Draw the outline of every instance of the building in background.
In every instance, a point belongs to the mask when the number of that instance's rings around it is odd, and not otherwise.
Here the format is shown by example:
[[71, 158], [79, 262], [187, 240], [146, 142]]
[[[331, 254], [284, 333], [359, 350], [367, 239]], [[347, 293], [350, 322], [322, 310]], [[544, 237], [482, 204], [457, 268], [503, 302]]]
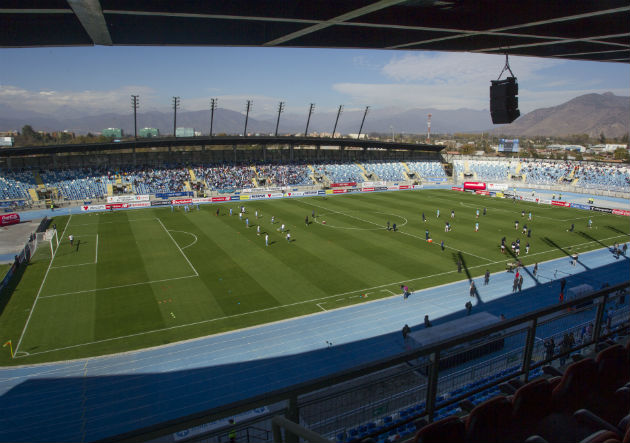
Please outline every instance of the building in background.
[[176, 132], [175, 136], [178, 137], [194, 137], [195, 133], [194, 128], [188, 128], [178, 127], [180, 128], [176, 128]]
[[106, 128], [108, 129], [103, 129], [102, 133], [102, 136], [110, 138], [120, 138], [124, 135], [122, 129], [118, 128]]
[[143, 128], [138, 131], [138, 133], [139, 137], [146, 138], [160, 137], [159, 136], [159, 130], [156, 128]]

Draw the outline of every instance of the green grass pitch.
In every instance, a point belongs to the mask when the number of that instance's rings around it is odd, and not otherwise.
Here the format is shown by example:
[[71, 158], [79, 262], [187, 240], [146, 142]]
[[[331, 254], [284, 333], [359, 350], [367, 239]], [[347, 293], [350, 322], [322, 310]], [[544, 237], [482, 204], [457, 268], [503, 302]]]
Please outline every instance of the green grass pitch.
[[[106, 354], [153, 346], [328, 310], [399, 294], [402, 283], [414, 290], [467, 278], [465, 273], [457, 273], [456, 261], [460, 258], [471, 276], [503, 270], [512, 257], [500, 253], [500, 238], [506, 235], [508, 247], [511, 241], [521, 237], [521, 261], [531, 264], [628, 240], [628, 221], [623, 217], [500, 199], [443, 190], [434, 190], [243, 202], [201, 206], [201, 211], [163, 208], [55, 217], [61, 242], [51, 262], [51, 249], [44, 243], [18, 280], [2, 294], [1, 342], [11, 339], [19, 357], [11, 361], [7, 352], [0, 354], [0, 365], [23, 364]], [[532, 230], [532, 238], [526, 238], [520, 231], [525, 222]], [[248, 211], [241, 221], [237, 215], [239, 203]], [[487, 207], [487, 215], [475, 219], [475, 211]], [[291, 243], [280, 230], [283, 223], [291, 234]], [[388, 221], [397, 225], [398, 232], [385, 230]], [[444, 233], [445, 221], [452, 222], [452, 232]], [[434, 243], [424, 241], [427, 228]], [[587, 229], [587, 218], [593, 218], [593, 229]], [[524, 254], [527, 241], [531, 244], [530, 254]], [[527, 214], [531, 209], [534, 221], [527, 222]], [[270, 246], [265, 246], [265, 234], [269, 234]], [[479, 232], [473, 232], [476, 221], [480, 223]], [[74, 235], [74, 245], [69, 244], [69, 234]], [[521, 222], [518, 231], [514, 227], [514, 220]], [[576, 232], [566, 231], [573, 222]], [[445, 240], [445, 251], [439, 246]]]

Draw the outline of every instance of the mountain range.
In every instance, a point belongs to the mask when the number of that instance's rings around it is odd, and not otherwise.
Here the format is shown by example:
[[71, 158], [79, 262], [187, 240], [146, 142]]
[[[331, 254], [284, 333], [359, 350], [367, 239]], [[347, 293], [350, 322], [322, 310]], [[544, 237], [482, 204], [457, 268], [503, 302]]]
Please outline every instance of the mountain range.
[[[440, 134], [460, 132], [493, 132], [507, 135], [526, 136], [544, 135], [555, 136], [586, 133], [594, 137], [603, 133], [608, 137], [620, 137], [629, 132], [630, 97], [615, 96], [611, 93], [582, 95], [555, 107], [538, 109], [524, 115], [509, 125], [493, 126], [487, 110], [460, 109], [456, 110], [421, 109], [403, 110], [395, 108], [370, 109], [363, 127], [363, 132], [425, 134], [427, 129], [427, 115], [432, 113], [431, 132]], [[126, 134], [133, 134], [133, 115], [111, 113], [89, 116], [81, 116], [69, 109], [60, 109], [52, 116], [4, 105], [0, 110], [0, 131], [20, 129], [28, 123], [36, 130], [51, 131], [66, 130], [80, 134], [97, 133], [108, 127], [122, 128]], [[215, 111], [213, 133], [239, 134], [243, 132], [245, 117], [243, 113], [221, 108]], [[148, 127], [159, 128], [161, 135], [173, 134], [173, 113], [152, 111], [137, 113], [138, 128]], [[180, 112], [177, 116], [177, 127], [190, 127], [207, 135], [210, 129], [210, 110]], [[307, 116], [306, 110], [303, 115], [295, 113], [282, 113], [278, 133], [304, 133]], [[342, 111], [336, 131], [345, 134], [358, 132], [363, 116], [363, 110]], [[259, 116], [253, 117], [249, 115], [247, 132], [265, 134], [274, 133], [277, 115]], [[326, 113], [315, 112], [311, 118], [308, 132], [331, 133], [335, 122], [336, 112]]]

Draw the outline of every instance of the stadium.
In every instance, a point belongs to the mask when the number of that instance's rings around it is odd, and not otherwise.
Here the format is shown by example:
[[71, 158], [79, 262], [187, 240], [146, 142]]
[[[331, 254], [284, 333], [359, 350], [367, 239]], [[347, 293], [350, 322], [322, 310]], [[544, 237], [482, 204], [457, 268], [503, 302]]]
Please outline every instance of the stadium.
[[[604, 435], [621, 441], [626, 429], [616, 425], [630, 411], [629, 266], [630, 169], [627, 163], [450, 155], [437, 145], [351, 138], [259, 137], [246, 136], [169, 137], [87, 144], [14, 147], [0, 150], [0, 201], [3, 206], [0, 257], [4, 263], [0, 306], [2, 411], [0, 441], [311, 441], [315, 442], [496, 441], [591, 441]], [[68, 31], [47, 44], [85, 44]], [[95, 44], [103, 44], [80, 14], [75, 12]]]

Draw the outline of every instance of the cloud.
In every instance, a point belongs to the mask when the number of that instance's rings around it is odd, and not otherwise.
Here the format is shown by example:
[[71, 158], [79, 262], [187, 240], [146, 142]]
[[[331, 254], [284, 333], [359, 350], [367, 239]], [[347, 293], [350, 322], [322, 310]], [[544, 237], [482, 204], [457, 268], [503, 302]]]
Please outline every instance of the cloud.
[[[463, 108], [478, 109], [488, 109], [490, 80], [497, 79], [505, 63], [505, 56], [497, 55], [462, 53], [436, 53], [426, 52], [396, 56], [383, 66], [381, 73], [386, 81], [381, 83], [358, 83], [346, 82], [333, 84], [333, 90], [348, 97], [347, 104], [351, 106], [371, 105], [375, 107], [383, 107], [453, 109]], [[583, 94], [611, 92], [617, 95], [628, 96], [628, 90], [622, 88], [612, 89], [596, 79], [580, 80], [569, 75], [559, 80], [557, 68], [552, 75], [544, 71], [549, 68], [561, 67], [569, 62], [562, 60], [533, 58], [527, 57], [509, 57], [510, 66], [519, 83], [519, 107], [522, 113], [529, 112], [537, 108], [555, 106]], [[506, 78], [505, 72], [500, 78]]]
[[62, 108], [67, 108], [84, 115], [91, 115], [104, 112], [128, 112], [130, 108], [130, 94], [137, 94], [141, 96], [141, 106], [145, 103], [150, 103], [155, 95], [151, 88], [140, 86], [125, 86], [111, 90], [58, 91], [52, 90], [33, 91], [10, 85], [3, 85], [0, 89], [0, 104], [41, 113], [53, 113]]

